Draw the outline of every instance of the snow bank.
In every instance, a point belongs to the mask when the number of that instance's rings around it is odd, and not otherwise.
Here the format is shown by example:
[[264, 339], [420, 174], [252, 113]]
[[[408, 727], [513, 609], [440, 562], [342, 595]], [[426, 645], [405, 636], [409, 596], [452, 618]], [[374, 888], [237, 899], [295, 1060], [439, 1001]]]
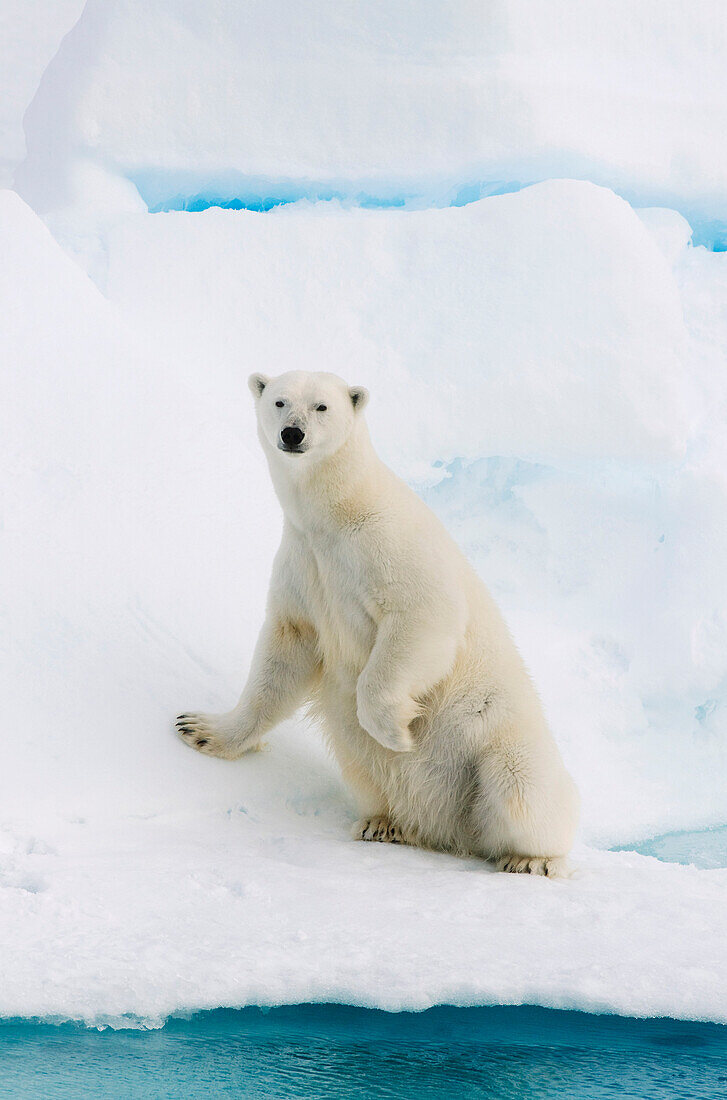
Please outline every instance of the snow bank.
[[668, 263], [630, 206], [605, 189], [571, 181], [550, 181], [523, 191], [454, 208], [415, 212], [348, 210], [337, 204], [297, 205], [262, 214], [211, 209], [193, 217], [182, 213], [125, 219], [107, 234], [108, 294], [150, 324], [161, 325], [221, 379], [237, 378], [250, 369], [276, 372], [293, 357], [301, 369], [319, 369], [322, 364], [374, 388], [371, 419], [390, 459], [399, 465], [497, 454], [546, 461], [612, 459], [642, 462], [681, 461], [700, 401], [685, 368], [687, 340], [678, 291]]
[[[36, 216], [12, 192], [2, 192], [0, 206], [0, 318], [5, 350], [5, 394], [0, 413], [0, 449], [5, 501], [2, 547], [3, 689], [7, 728], [17, 730], [2, 778], [2, 814], [35, 820], [56, 813], [77, 816], [102, 807], [114, 813], [198, 803], [214, 806], [216, 797], [198, 786], [198, 771], [172, 740], [168, 721], [192, 683], [210, 701], [235, 693], [263, 607], [264, 589], [279, 522], [266, 493], [262, 458], [250, 441], [246, 450], [238, 436], [234, 410], [212, 406], [203, 386], [186, 385], [152, 332], [133, 335], [118, 313], [59, 248]], [[240, 547], [250, 513], [261, 525], [240, 566]], [[210, 605], [229, 617], [226, 630], [209, 618]], [[233, 776], [221, 777], [229, 794], [234, 788]], [[241, 489], [247, 507], [233, 510]], [[223, 540], [219, 518], [231, 538]], [[217, 586], [227, 567], [225, 589]]]
[[548, 0], [483, 5], [475, 0], [436, 1], [416, 10], [405, 0], [346, 5], [327, 0], [301, 5], [290, 0], [255, 0], [242, 5], [231, 0], [160, 0], [152, 6], [139, 0], [88, 0], [82, 16], [49, 67], [27, 117], [28, 158], [17, 181], [34, 208], [47, 209], [66, 203], [73, 162], [84, 158], [137, 182], [143, 191], [243, 193], [251, 176], [269, 180], [270, 187], [315, 181], [351, 190], [421, 193], [483, 180], [521, 183], [554, 176], [586, 177], [646, 201], [699, 208], [713, 217], [724, 217], [720, 198], [727, 185], [727, 154], [722, 138], [727, 126], [727, 18], [721, 5], [672, 0], [667, 18], [657, 0], [618, 0], [602, 6], [561, 0], [555, 14]]
[[[727, 1021], [727, 949], [723, 932], [727, 870], [699, 871], [633, 854], [580, 851], [580, 877], [562, 883], [493, 873], [481, 863], [391, 846], [356, 844], [346, 838], [350, 810], [336, 781], [300, 742], [297, 736], [278, 737], [272, 750], [232, 765], [239, 792], [227, 815], [162, 815], [115, 824], [102, 820], [79, 821], [48, 831], [7, 829], [0, 834], [4, 854], [0, 908], [0, 934], [14, 949], [6, 954], [0, 998], [0, 1014], [80, 1019], [95, 1024], [155, 1026], [168, 1014], [211, 1007], [330, 1001], [394, 1009], [422, 1009], [439, 1002], [458, 1005], [527, 1003], [604, 1012]], [[198, 783], [214, 782], [216, 761], [201, 760]]]
[[10, 186], [15, 168], [24, 158], [26, 150], [22, 123], [24, 113], [36, 92], [43, 72], [56, 52], [64, 35], [81, 15], [85, 0], [33, 0], [32, 4], [24, 0], [4, 0], [0, 6], [0, 131], [0, 187]]

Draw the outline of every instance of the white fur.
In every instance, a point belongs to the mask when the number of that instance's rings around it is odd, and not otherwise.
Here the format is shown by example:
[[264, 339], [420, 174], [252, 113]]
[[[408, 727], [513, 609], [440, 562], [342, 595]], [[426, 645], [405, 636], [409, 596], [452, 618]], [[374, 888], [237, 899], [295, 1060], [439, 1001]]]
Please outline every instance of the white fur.
[[[502, 870], [564, 875], [578, 815], [577, 793], [546, 724], [538, 697], [505, 625], [489, 593], [433, 513], [375, 456], [362, 413], [368, 395], [331, 374], [294, 372], [272, 379], [253, 374], [249, 384], [256, 399], [259, 435], [285, 516], [284, 534], [274, 564], [265, 622], [255, 652], [247, 685], [235, 710], [223, 715], [182, 715], [178, 721], [182, 738], [200, 751], [232, 759], [258, 746], [265, 733], [307, 701], [321, 720], [345, 778], [357, 795], [364, 815], [355, 832], [360, 839], [385, 840], [478, 855], [496, 861]], [[281, 450], [281, 429], [293, 426], [305, 433], [299, 454]]]

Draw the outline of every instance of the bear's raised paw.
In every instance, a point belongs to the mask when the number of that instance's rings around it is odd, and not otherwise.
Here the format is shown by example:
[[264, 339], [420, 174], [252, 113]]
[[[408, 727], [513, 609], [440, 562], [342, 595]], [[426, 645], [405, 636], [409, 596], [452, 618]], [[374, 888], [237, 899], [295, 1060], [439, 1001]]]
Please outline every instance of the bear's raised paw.
[[226, 759], [237, 759], [245, 752], [258, 748], [258, 745], [242, 745], [239, 738], [221, 723], [218, 716], [195, 713], [181, 714], [176, 720], [176, 731], [181, 740], [200, 753]]

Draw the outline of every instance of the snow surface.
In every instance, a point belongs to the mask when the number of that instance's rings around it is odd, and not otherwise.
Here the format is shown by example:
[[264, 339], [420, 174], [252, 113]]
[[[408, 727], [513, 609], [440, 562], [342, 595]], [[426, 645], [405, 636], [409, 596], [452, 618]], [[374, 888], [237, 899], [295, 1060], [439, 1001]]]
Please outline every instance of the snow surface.
[[[228, 811], [195, 816], [188, 812], [111, 822], [106, 818], [66, 822], [46, 842], [42, 831], [6, 830], [0, 929], [13, 954], [5, 959], [0, 1005], [2, 1014], [82, 1019], [94, 1024], [155, 1026], [169, 1013], [220, 1006], [328, 1001], [396, 1009], [421, 1009], [435, 1004], [527, 1003], [595, 1011], [727, 1021], [724, 985], [727, 957], [723, 926], [727, 871], [700, 871], [629, 853], [581, 852], [579, 878], [563, 882], [495, 874], [482, 863], [392, 846], [357, 844], [345, 838], [351, 815], [337, 779], [295, 732], [276, 738], [276, 749], [234, 765], [239, 793]], [[215, 781], [213, 760], [199, 782]]]
[[[0, 432], [0, 669], [5, 737], [0, 787], [0, 1012], [122, 1024], [158, 1024], [168, 1013], [204, 1007], [330, 999], [393, 1008], [516, 1002], [727, 1021], [726, 870], [702, 871], [602, 848], [727, 822], [727, 256], [691, 246], [688, 219], [724, 221], [727, 11], [719, 4], [624, 2], [540, 4], [429, 3], [316, 4], [116, 0], [0, 2], [0, 182], [15, 172], [16, 192], [0, 191], [0, 323], [4, 353]], [[347, 839], [356, 811], [315, 731], [297, 718], [271, 736], [269, 750], [232, 764], [198, 756], [176, 741], [171, 722], [180, 709], [228, 709], [243, 686], [282, 522], [256, 438], [247, 373], [327, 367], [373, 392], [367, 415], [379, 452], [438, 512], [496, 595], [539, 686], [552, 726], [584, 799], [576, 878], [562, 884], [495, 874], [478, 862]], [[300, 202], [268, 212], [147, 213], [147, 204], [248, 195], [267, 200], [328, 193], [344, 201]], [[353, 205], [406, 204], [407, 210], [355, 209]], [[600, 182], [648, 208], [635, 210]]]

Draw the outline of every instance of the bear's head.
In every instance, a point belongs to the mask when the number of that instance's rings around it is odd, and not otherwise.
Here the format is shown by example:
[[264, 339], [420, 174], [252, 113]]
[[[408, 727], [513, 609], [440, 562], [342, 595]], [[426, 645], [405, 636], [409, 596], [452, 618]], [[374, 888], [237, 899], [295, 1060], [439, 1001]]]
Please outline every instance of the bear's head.
[[349, 438], [368, 399], [368, 391], [360, 386], [350, 387], [336, 375], [325, 372], [309, 372], [295, 371], [271, 378], [259, 373], [250, 376], [248, 383], [255, 399], [260, 437], [265, 448], [289, 463], [309, 465], [335, 454]]

